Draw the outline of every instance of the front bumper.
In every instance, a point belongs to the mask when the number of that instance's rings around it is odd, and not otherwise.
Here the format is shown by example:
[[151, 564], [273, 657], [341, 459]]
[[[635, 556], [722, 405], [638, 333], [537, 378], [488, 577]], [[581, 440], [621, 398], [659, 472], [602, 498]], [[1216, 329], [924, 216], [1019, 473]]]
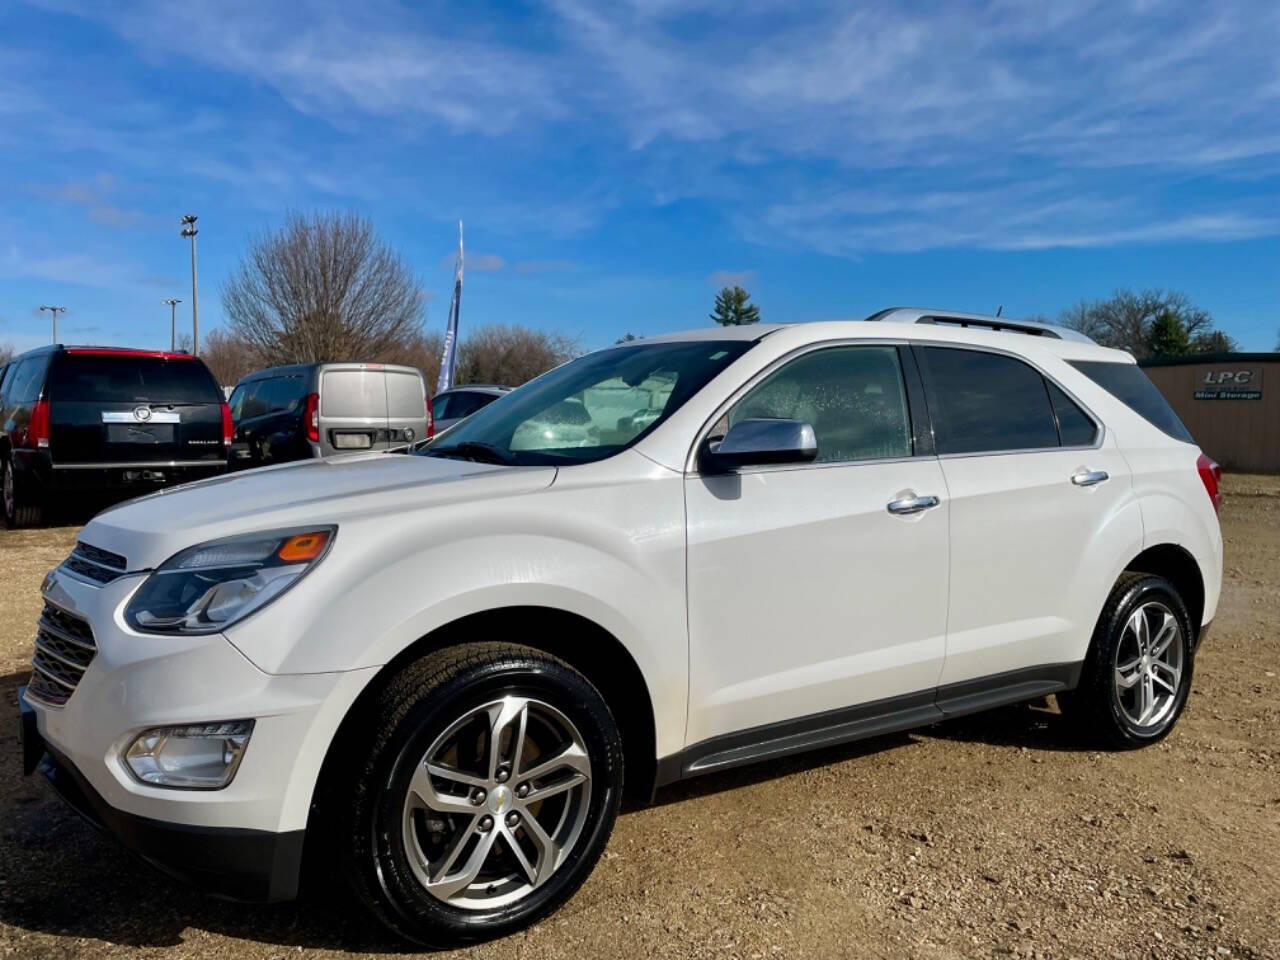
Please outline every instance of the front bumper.
[[[102, 587], [57, 569], [45, 579], [45, 600], [90, 623], [98, 651], [64, 705], [55, 707], [32, 697], [24, 698], [24, 729], [37, 744], [26, 751], [29, 764], [34, 751], [48, 752], [42, 766], [57, 790], [78, 811], [167, 872], [224, 895], [250, 899], [281, 899], [296, 892], [298, 861], [318, 774], [340, 722], [375, 670], [278, 676], [261, 672], [221, 634], [199, 637], [166, 637], [136, 634], [125, 625], [121, 611], [144, 577], [129, 575]], [[182, 790], [140, 783], [130, 774], [121, 756], [138, 733], [152, 727], [237, 720], [254, 719], [253, 734], [232, 783], [219, 790]]]
[[242, 901], [263, 902], [293, 899], [297, 894], [305, 835], [305, 830], [279, 832], [233, 828], [192, 827], [139, 816], [115, 808], [108, 804], [70, 760], [45, 744], [39, 735], [35, 711], [26, 701], [23, 688], [19, 689], [19, 702], [22, 718], [24, 764], [38, 759], [40, 771], [64, 801], [96, 829], [117, 839], [124, 847], [164, 873], [218, 896]]

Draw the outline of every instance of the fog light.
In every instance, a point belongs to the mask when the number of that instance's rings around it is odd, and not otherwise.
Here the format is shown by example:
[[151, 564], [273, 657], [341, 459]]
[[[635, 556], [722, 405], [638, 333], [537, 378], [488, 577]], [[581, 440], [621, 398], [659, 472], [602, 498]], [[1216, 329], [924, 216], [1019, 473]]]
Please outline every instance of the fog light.
[[215, 723], [153, 728], [145, 731], [135, 738], [125, 754], [126, 765], [139, 781], [148, 785], [192, 789], [218, 789], [230, 784], [240, 763], [254, 726], [253, 719]]

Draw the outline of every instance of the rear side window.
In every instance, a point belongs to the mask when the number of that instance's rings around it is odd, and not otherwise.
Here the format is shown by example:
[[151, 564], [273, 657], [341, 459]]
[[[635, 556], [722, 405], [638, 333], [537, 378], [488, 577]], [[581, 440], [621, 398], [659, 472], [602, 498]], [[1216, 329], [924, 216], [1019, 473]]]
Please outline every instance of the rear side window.
[[223, 393], [203, 363], [193, 359], [171, 360], [159, 357], [61, 354], [55, 358], [50, 378], [50, 398], [54, 401], [101, 403], [205, 404], [222, 402]]
[[425, 417], [425, 389], [421, 375], [408, 373], [388, 372], [386, 376], [386, 387], [388, 416], [395, 419], [420, 419]]
[[1061, 445], [1066, 446], [1087, 446], [1094, 443], [1097, 433], [1097, 426], [1071, 398], [1054, 383], [1046, 381], [1055, 415], [1057, 420]]
[[1043, 375], [1029, 365], [1009, 356], [978, 351], [938, 347], [926, 347], [921, 350], [926, 374], [932, 389], [937, 453], [955, 454], [1059, 447], [1058, 429]]
[[1102, 387], [1153, 425], [1175, 439], [1189, 443], [1195, 442], [1191, 434], [1157, 388], [1136, 364], [1099, 361], [1070, 361], [1071, 365]]
[[342, 370], [330, 370], [323, 373], [320, 395], [321, 399], [321, 415], [344, 418], [369, 418], [386, 419], [387, 403], [385, 376], [382, 371]]
[[4, 389], [6, 402], [13, 405], [33, 403], [38, 399], [41, 391], [44, 368], [44, 361], [39, 357], [22, 360], [9, 370]]

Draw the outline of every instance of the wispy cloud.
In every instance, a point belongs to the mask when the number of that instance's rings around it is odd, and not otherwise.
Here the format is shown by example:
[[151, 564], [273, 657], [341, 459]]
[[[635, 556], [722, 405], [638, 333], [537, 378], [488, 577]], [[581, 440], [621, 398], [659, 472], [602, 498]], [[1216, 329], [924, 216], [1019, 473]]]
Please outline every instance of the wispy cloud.
[[[954, 246], [1010, 249], [1228, 239], [1275, 234], [1280, 196], [1280, 4], [1238, 0], [1089, 0], [1053, 5], [973, 0], [928, 6], [820, 2], [799, 15], [791, 3], [651, 0], [600, 5], [580, 0], [551, 0], [516, 17], [453, 17], [386, 0], [358, 4], [302, 0], [227, 5], [39, 0], [44, 6], [101, 23], [157, 65], [196, 64], [268, 90], [308, 121], [334, 129], [339, 145], [354, 131], [427, 141], [452, 134], [467, 155], [487, 160], [501, 172], [464, 193], [470, 216], [478, 210], [513, 231], [569, 234], [595, 230], [612, 210], [697, 200], [718, 209], [747, 239], [855, 256], [870, 249], [911, 250]], [[113, 119], [98, 147], [123, 163], [174, 162], [190, 175], [242, 186], [268, 207], [292, 191], [374, 196], [388, 185], [357, 150], [335, 159], [267, 128], [242, 133], [213, 107], [175, 117], [158, 96]], [[0, 84], [0, 114], [34, 116], [17, 88]], [[67, 145], [95, 142], [91, 123], [75, 116], [59, 135]], [[412, 198], [444, 219], [456, 213], [457, 196], [433, 197]], [[222, 137], [220, 150], [184, 151], [213, 133]], [[1259, 185], [1252, 191], [1201, 188], [1248, 179]], [[474, 255], [468, 265], [498, 271], [506, 261]], [[525, 173], [519, 159], [551, 167], [538, 178]], [[103, 207], [97, 216], [119, 223], [128, 213]], [[369, 173], [342, 176], [342, 161]], [[570, 156], [592, 158], [569, 170]]]
[[[468, 271], [487, 272], [498, 272], [506, 268], [507, 262], [502, 256], [493, 253], [475, 252], [466, 252], [464, 258], [464, 269]], [[440, 261], [441, 267], [452, 271], [456, 265], [457, 256], [456, 251], [445, 255]]]
[[716, 270], [708, 275], [707, 281], [710, 286], [718, 289], [725, 287], [749, 287], [755, 279], [756, 273], [752, 270], [735, 271], [727, 270]]

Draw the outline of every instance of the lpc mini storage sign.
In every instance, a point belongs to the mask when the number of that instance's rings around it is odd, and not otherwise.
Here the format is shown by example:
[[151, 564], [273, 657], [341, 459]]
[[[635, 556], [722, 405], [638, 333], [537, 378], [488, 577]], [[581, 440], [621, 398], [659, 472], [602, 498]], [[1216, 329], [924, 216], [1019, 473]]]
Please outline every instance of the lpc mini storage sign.
[[1257, 400], [1261, 398], [1262, 386], [1262, 370], [1258, 368], [1239, 368], [1233, 369], [1209, 368], [1197, 384], [1193, 398], [1197, 400]]

